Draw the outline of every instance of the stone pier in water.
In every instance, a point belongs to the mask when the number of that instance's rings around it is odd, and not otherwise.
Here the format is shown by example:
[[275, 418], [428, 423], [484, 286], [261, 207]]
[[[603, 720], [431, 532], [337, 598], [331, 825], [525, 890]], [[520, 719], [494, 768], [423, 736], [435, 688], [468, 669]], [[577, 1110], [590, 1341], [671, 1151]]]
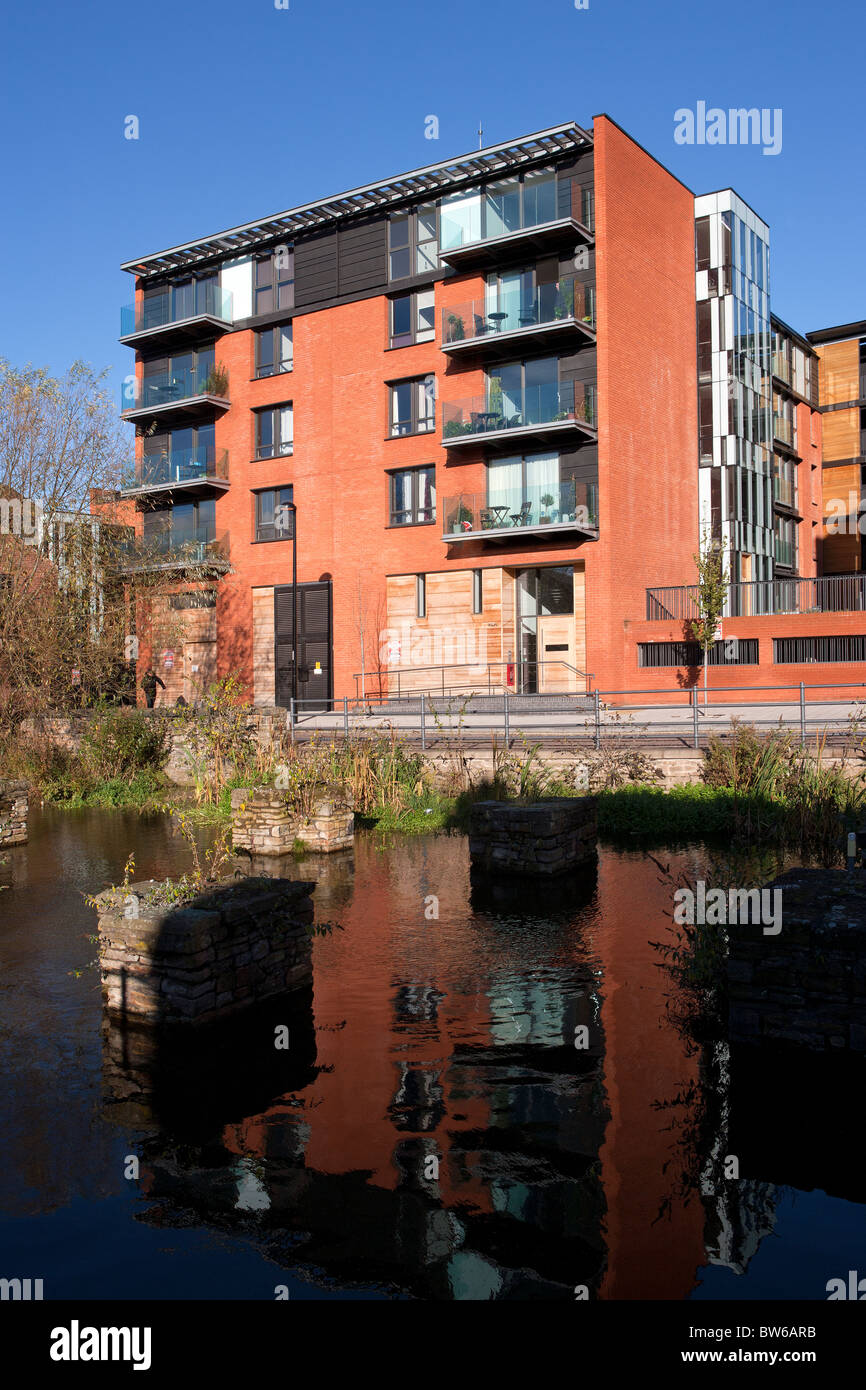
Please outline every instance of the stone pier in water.
[[270, 878], [228, 878], [189, 901], [171, 906], [159, 903], [166, 886], [157, 882], [140, 882], [103, 892], [97, 897], [99, 957], [104, 1002], [111, 1018], [147, 1024], [198, 1024], [226, 1018], [262, 1001], [312, 986], [311, 930], [313, 919], [312, 883]]
[[28, 836], [28, 825], [29, 797], [27, 782], [0, 779], [0, 849], [26, 843]]
[[470, 856], [473, 867], [488, 872], [541, 876], [546, 877], [568, 872], [594, 861], [597, 855], [597, 799], [591, 796], [576, 798], [549, 798], [532, 804], [518, 804], [493, 800], [478, 802], [471, 809], [469, 838]]
[[288, 803], [285, 792], [273, 787], [244, 788], [234, 789], [231, 795], [233, 848], [254, 855], [273, 856], [289, 854], [298, 845], [309, 851], [328, 853], [352, 847], [354, 840], [354, 811], [348, 789], [340, 783], [321, 783], [314, 788], [308, 802], [310, 810], [306, 811]]

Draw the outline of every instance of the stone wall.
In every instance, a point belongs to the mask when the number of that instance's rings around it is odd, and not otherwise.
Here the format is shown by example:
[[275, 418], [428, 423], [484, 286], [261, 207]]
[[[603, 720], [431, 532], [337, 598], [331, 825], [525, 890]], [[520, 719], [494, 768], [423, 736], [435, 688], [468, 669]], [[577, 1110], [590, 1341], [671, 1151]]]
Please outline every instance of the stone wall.
[[528, 805], [491, 801], [478, 802], [471, 808], [469, 839], [470, 858], [473, 866], [486, 872], [494, 872], [548, 876], [567, 872], [594, 860], [597, 854], [597, 798], [589, 796], [580, 798], [551, 798]]
[[228, 878], [184, 905], [156, 906], [151, 897], [162, 886], [150, 880], [103, 892], [96, 900], [103, 998], [110, 1016], [150, 1024], [202, 1023], [224, 1018], [262, 1000], [312, 985], [311, 933], [313, 910], [310, 883], [267, 878]]
[[354, 813], [347, 789], [343, 785], [323, 783], [315, 787], [309, 797], [309, 812], [288, 804], [285, 791], [270, 787], [232, 789], [231, 795], [233, 848], [254, 855], [274, 856], [291, 853], [297, 841], [307, 850], [326, 853], [352, 847], [354, 840]]
[[0, 848], [26, 843], [28, 836], [28, 815], [29, 807], [28, 784], [23, 781], [0, 780]]
[[[651, 765], [661, 787], [666, 788], [698, 781], [703, 761], [702, 751], [684, 747], [657, 747], [639, 745], [640, 751]], [[23, 723], [21, 727], [25, 735], [38, 733], [65, 749], [77, 751], [91, 714], [83, 712], [70, 715], [54, 715]], [[579, 778], [586, 766], [586, 750], [569, 743], [568, 737], [558, 736], [538, 749], [539, 763], [570, 780]], [[287, 738], [287, 712], [280, 707], [249, 707], [248, 713], [255, 741], [264, 749], [276, 745], [282, 752]], [[494, 770], [494, 759], [487, 735], [475, 747], [465, 734], [459, 756], [473, 782], [492, 778]], [[175, 726], [166, 771], [167, 779], [176, 785], [192, 785], [193, 781], [182, 732]], [[422, 754], [438, 787], [446, 787], [454, 775], [455, 753], [443, 745], [434, 745]], [[836, 752], [825, 750], [821, 761], [829, 768], [840, 767], [852, 780], [862, 774], [863, 763], [854, 757], [846, 765]], [[153, 711], [139, 710], [145, 717], [177, 723], [173, 710], [157, 708]], [[369, 721], [364, 729], [367, 734], [390, 729], [389, 720]], [[419, 751], [417, 731], [410, 741], [414, 751]], [[344, 733], [341, 726], [333, 733], [340, 740]]]
[[729, 1033], [731, 1042], [761, 1043], [771, 1041], [797, 1044], [809, 1049], [866, 1052], [866, 874], [860, 871], [796, 869], [790, 870], [769, 885], [769, 891], [781, 890], [781, 929], [778, 935], [764, 935], [761, 926], [731, 926], [728, 965], [729, 995]]

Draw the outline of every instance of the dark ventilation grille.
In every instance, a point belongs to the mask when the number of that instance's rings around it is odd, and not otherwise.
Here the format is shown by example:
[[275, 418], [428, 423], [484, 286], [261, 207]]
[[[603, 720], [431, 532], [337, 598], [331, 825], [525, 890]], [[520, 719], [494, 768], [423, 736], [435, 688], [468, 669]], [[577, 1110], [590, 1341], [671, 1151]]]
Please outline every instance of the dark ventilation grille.
[[[638, 643], [638, 663], [640, 668], [682, 667], [687, 668], [703, 666], [704, 657], [702, 650], [696, 642]], [[758, 665], [758, 640], [730, 638], [717, 643], [709, 653], [708, 666]]]
[[866, 661], [866, 635], [847, 635], [820, 637], [797, 637], [774, 639], [774, 663], [779, 664], [846, 663]]

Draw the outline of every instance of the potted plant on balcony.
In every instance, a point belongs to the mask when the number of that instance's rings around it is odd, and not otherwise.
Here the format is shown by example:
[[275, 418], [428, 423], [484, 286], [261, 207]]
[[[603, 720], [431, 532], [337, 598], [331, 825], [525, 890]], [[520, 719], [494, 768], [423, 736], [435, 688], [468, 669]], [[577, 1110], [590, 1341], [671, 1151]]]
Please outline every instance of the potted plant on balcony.
[[463, 317], [460, 314], [450, 313], [447, 320], [449, 332], [447, 341], [451, 342], [464, 340], [465, 336], [465, 326]]
[[555, 500], [553, 495], [546, 493], [540, 497], [541, 506], [544, 510], [539, 519], [539, 524], [550, 524], [552, 519], [549, 510], [553, 505]]
[[473, 527], [473, 513], [471, 509], [461, 501], [458, 505], [453, 517], [451, 530], [455, 535], [466, 531], [471, 531]]
[[229, 379], [228, 370], [221, 364], [215, 363], [211, 368], [203, 386], [203, 394], [225, 397], [227, 396]]

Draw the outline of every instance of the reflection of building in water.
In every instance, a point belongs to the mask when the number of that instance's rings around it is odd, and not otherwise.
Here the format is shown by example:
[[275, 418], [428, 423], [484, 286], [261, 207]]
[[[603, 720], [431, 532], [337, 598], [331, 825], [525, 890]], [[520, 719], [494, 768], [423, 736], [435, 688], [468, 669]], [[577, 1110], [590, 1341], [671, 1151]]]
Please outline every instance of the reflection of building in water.
[[[198, 1211], [203, 1221], [241, 1219], [280, 1267], [315, 1268], [338, 1280], [378, 1280], [430, 1299], [546, 1297], [573, 1301], [575, 1286], [585, 1284], [593, 1298], [686, 1297], [705, 1258], [701, 1202], [675, 1205], [669, 1219], [656, 1219], [670, 1188], [671, 1118], [656, 1107], [697, 1075], [680, 1038], [664, 1018], [665, 986], [651, 942], [663, 932], [665, 896], [638, 856], [602, 857], [598, 882], [576, 909], [545, 904], [545, 916], [512, 899], [507, 911], [489, 903], [468, 914], [469, 880], [466, 846], [444, 839], [401, 847], [397, 865], [359, 840], [352, 884], [338, 915], [342, 930], [314, 943], [315, 1009], [309, 1015], [306, 1069], [293, 1076], [276, 1073], [260, 1086], [264, 1058], [247, 1052], [235, 1086], [236, 1058], [221, 1054], [213, 1102], [201, 1123], [163, 1105], [162, 1130], [147, 1147], [146, 1189], [164, 1215], [175, 1206]], [[762, 1230], [758, 1207], [724, 1210], [732, 1235], [713, 1231], [717, 1254], [748, 1248], [748, 1230]], [[440, 919], [424, 922], [422, 886], [439, 886]], [[589, 1048], [575, 1048], [575, 1029], [588, 1028]]]
[[738, 1275], [745, 1273], [762, 1240], [775, 1230], [778, 1188], [772, 1184], [745, 1179], [730, 1182], [715, 1195], [705, 1194], [703, 1199], [706, 1216], [704, 1239], [708, 1264], [726, 1266]]

